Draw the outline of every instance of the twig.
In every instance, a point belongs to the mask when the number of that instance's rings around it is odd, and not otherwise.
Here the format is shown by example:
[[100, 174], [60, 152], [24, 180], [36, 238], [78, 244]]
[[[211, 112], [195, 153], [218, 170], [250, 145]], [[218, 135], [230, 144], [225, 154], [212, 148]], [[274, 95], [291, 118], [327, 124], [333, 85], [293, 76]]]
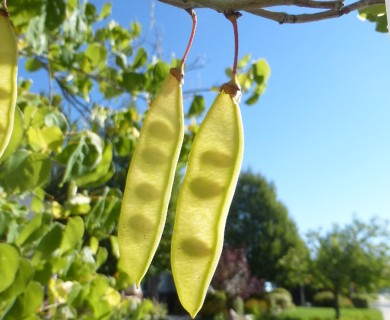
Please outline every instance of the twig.
[[[300, 23], [317, 21], [339, 17], [350, 12], [361, 9], [380, 4], [384, 4], [386, 0], [361, 0], [344, 6], [343, 0], [338, 1], [331, 0], [327, 1], [319, 0], [320, 1], [312, 0], [158, 0], [161, 2], [169, 4], [179, 8], [207, 8], [215, 10], [222, 13], [235, 12], [239, 11], [246, 12], [268, 19], [276, 21], [280, 23]], [[304, 14], [290, 14], [287, 12], [276, 12], [263, 9], [276, 6], [281, 6], [300, 7], [313, 9], [330, 9], [312, 14], [302, 13]]]
[[247, 11], [253, 14], [275, 21], [281, 24], [290, 23], [305, 23], [323, 20], [329, 19], [336, 18], [354, 11], [368, 7], [374, 5], [383, 4], [383, 0], [362, 0], [351, 4], [344, 6], [339, 9], [331, 10], [310, 14], [306, 14], [292, 15], [287, 13], [281, 12], [274, 12], [262, 9]]

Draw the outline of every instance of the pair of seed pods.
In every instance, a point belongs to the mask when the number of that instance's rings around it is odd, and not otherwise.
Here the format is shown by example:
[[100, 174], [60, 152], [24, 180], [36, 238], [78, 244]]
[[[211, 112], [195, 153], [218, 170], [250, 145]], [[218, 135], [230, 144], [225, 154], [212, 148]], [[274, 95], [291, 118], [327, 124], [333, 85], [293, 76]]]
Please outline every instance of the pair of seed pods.
[[17, 92], [18, 53], [16, 39], [13, 29], [10, 23], [8, 14], [6, 9], [2, 8], [0, 11], [0, 157], [2, 156], [9, 143], [13, 129]]
[[[194, 319], [202, 305], [222, 251], [224, 232], [227, 215], [235, 189], [243, 157], [243, 130], [239, 106], [235, 98], [239, 88], [234, 75], [233, 81], [222, 86], [199, 129], [191, 147], [184, 179], [179, 192], [171, 248], [171, 264], [174, 279], [179, 298], [184, 307]], [[184, 127], [182, 89], [183, 68], [172, 68], [147, 114], [141, 130], [138, 142], [129, 167], [118, 228], [118, 235], [121, 265], [138, 287], [153, 258], [163, 231], [177, 163], [183, 139]]]

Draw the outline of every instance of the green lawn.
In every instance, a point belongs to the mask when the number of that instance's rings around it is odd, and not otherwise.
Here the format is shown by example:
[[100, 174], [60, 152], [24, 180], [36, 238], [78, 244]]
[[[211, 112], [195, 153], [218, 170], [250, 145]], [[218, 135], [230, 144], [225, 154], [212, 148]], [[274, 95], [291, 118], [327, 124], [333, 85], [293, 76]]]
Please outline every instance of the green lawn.
[[[334, 320], [335, 313], [334, 309], [328, 308], [321, 308], [297, 307], [292, 310], [284, 312], [281, 316], [281, 319], [286, 320]], [[348, 308], [344, 309], [341, 309], [341, 320], [383, 320], [382, 314], [379, 310], [371, 309], [357, 309]]]

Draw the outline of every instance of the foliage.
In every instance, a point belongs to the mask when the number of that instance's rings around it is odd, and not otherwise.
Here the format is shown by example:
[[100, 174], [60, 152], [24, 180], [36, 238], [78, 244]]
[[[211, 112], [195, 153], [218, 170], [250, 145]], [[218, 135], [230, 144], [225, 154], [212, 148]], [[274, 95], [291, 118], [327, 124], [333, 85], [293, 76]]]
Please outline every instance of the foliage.
[[247, 298], [252, 295], [259, 294], [262, 290], [262, 282], [254, 277], [252, 277], [250, 272], [245, 249], [239, 248], [233, 248], [225, 247], [223, 251], [211, 283], [214, 289], [225, 291], [230, 299], [240, 296], [240, 297]]
[[359, 308], [366, 309], [370, 307], [370, 299], [369, 295], [365, 294], [353, 294], [351, 298], [352, 303], [355, 308]]
[[291, 293], [287, 290], [283, 288], [277, 288], [266, 294], [266, 297], [269, 302], [270, 308], [271, 313], [279, 313], [284, 310], [292, 308], [294, 306]]
[[275, 187], [269, 183], [260, 175], [253, 174], [249, 172], [242, 172], [238, 182], [226, 225], [225, 240], [228, 246], [238, 248], [245, 248], [252, 276], [278, 283], [278, 285], [300, 283], [304, 277], [308, 252], [304, 242], [300, 237], [295, 223], [289, 218], [287, 208], [277, 199]]
[[352, 283], [359, 291], [373, 291], [382, 284], [382, 280], [386, 275], [390, 261], [390, 247], [389, 243], [390, 235], [387, 229], [387, 222], [374, 218], [367, 224], [355, 218], [352, 223], [343, 227], [334, 225], [332, 230], [325, 234], [318, 232], [313, 232], [309, 234], [310, 246], [313, 257], [313, 262], [312, 267], [319, 285], [332, 291], [335, 295], [335, 303], [336, 317], [339, 317], [338, 306], [338, 296], [343, 290], [346, 291]]
[[270, 307], [269, 303], [270, 302], [264, 299], [254, 298], [254, 297], [247, 300], [246, 300], [244, 305], [245, 309], [245, 313], [251, 314], [255, 316], [257, 318], [261, 316], [262, 315], [267, 314]]
[[[280, 317], [280, 319], [285, 320], [334, 320], [334, 311], [330, 308], [299, 307], [289, 310], [285, 311]], [[383, 320], [382, 314], [379, 310], [373, 309], [358, 309], [348, 308], [346, 309], [342, 309], [342, 315], [340, 320]]]
[[388, 32], [386, 9], [385, 4], [380, 4], [378, 5], [372, 6], [359, 10], [359, 16], [362, 20], [366, 20], [372, 22], [376, 24], [376, 29], [374, 29], [378, 32], [384, 33]]
[[207, 293], [205, 301], [200, 311], [199, 312], [202, 318], [212, 318], [217, 315], [226, 313], [227, 311], [227, 297], [225, 292], [221, 291], [216, 291], [212, 292]]
[[[331, 308], [334, 307], [335, 303], [335, 295], [330, 291], [322, 291], [317, 293], [313, 296], [313, 300], [312, 302], [314, 306], [321, 307], [327, 307]], [[342, 308], [347, 308], [352, 307], [352, 303], [350, 299], [342, 295], [339, 295], [338, 300], [339, 306]]]
[[141, 320], [148, 319], [152, 319], [157, 320], [166, 318], [167, 312], [166, 306], [158, 303], [158, 302], [148, 299], [144, 299], [141, 301], [134, 299], [130, 299], [131, 303], [133, 307], [126, 315], [129, 319]]

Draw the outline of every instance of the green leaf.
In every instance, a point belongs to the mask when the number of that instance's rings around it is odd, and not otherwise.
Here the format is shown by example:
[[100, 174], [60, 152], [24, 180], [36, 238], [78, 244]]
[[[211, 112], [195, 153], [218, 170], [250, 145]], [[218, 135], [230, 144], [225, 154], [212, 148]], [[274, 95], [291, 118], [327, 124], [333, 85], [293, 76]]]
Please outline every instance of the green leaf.
[[44, 107], [38, 108], [32, 105], [28, 105], [24, 110], [24, 118], [25, 126], [28, 127], [40, 128], [40, 127], [44, 126], [45, 122], [45, 118], [49, 111], [47, 107]]
[[17, 193], [32, 190], [37, 187], [44, 186], [50, 181], [51, 171], [51, 163], [49, 158], [45, 155], [41, 153], [36, 153], [21, 149], [8, 158], [4, 164], [4, 169], [1, 173], [1, 178], [3, 181], [3, 186], [5, 186], [8, 191]]
[[43, 289], [41, 285], [37, 282], [35, 281], [31, 281], [26, 288], [23, 298], [23, 310], [22, 319], [24, 319], [34, 314], [37, 314], [38, 308], [42, 305], [44, 296]]
[[131, 33], [133, 38], [138, 38], [140, 35], [142, 31], [142, 25], [140, 23], [136, 22], [132, 22], [131, 25]]
[[71, 179], [76, 179], [85, 174], [94, 170], [102, 159], [103, 143], [101, 137], [90, 131], [85, 131], [80, 135], [72, 137], [67, 146], [63, 149], [62, 153], [57, 156], [57, 160], [66, 165], [65, 172], [61, 184], [65, 183]]
[[12, 17], [12, 23], [19, 28], [22, 27], [22, 32], [31, 20], [33, 18], [41, 14], [42, 7], [45, 1], [46, 0], [24, 0], [22, 6], [19, 2], [13, 1], [7, 2], [9, 12]]
[[143, 48], [141, 48], [138, 50], [133, 62], [133, 68], [136, 69], [141, 67], [145, 65], [147, 61], [147, 53], [145, 49]]
[[261, 59], [252, 65], [253, 75], [254, 79], [256, 83], [261, 84], [266, 81], [267, 81], [270, 75], [270, 68], [268, 64], [265, 59]]
[[250, 105], [250, 106], [256, 104], [259, 99], [260, 95], [256, 93], [252, 94], [245, 102], [245, 104]]
[[46, 8], [45, 27], [48, 31], [52, 31], [58, 29], [61, 25], [65, 19], [66, 9], [66, 4], [64, 0], [47, 0], [46, 4]]
[[134, 151], [135, 141], [128, 136], [117, 136], [115, 140], [114, 139], [114, 144], [116, 152], [120, 157], [128, 157], [130, 155], [133, 149]]
[[55, 252], [59, 247], [61, 243], [63, 234], [63, 230], [61, 226], [57, 222], [52, 228], [41, 240], [37, 247], [34, 255], [31, 262], [35, 265], [42, 263], [42, 261], [50, 258]]
[[27, 242], [31, 242], [33, 240], [32, 237], [35, 232], [40, 229], [40, 228], [42, 224], [42, 220], [43, 216], [39, 214], [33, 217], [23, 228], [18, 237], [16, 240], [16, 244], [20, 246], [24, 246], [22, 245]]
[[68, 122], [66, 118], [63, 113], [62, 113], [57, 110], [51, 112], [46, 114], [44, 117], [44, 122], [47, 127], [58, 127], [62, 130], [61, 131], [65, 133], [68, 130], [69, 126]]
[[187, 118], [192, 117], [197, 117], [201, 115], [204, 112], [205, 108], [205, 102], [204, 97], [199, 95], [195, 95], [189, 110], [186, 116]]
[[4, 243], [0, 243], [0, 273], [1, 277], [0, 286], [0, 292], [2, 292], [10, 286], [14, 282], [17, 272], [19, 268], [20, 258], [18, 250], [16, 248], [9, 244]]
[[95, 182], [96, 182], [107, 176], [107, 174], [110, 170], [112, 162], [112, 158], [113, 154], [112, 145], [111, 143], [107, 141], [104, 148], [101, 161], [99, 163], [97, 167], [92, 171], [85, 174], [81, 176], [76, 179], [76, 183], [80, 186], [86, 187], [92, 184], [92, 185], [96, 185]]
[[120, 52], [118, 54], [117, 52], [115, 59], [116, 65], [123, 69], [125, 69], [127, 65], [127, 59], [126, 55]]
[[48, 151], [52, 151], [56, 153], [60, 153], [64, 139], [63, 133], [60, 128], [56, 127], [46, 127], [41, 129], [37, 128], [30, 127], [27, 131], [27, 135], [28, 141], [34, 151], [41, 151], [45, 152]]
[[87, 2], [85, 6], [85, 15], [89, 24], [93, 24], [98, 18], [97, 11], [95, 5], [92, 4]]
[[85, 219], [86, 228], [89, 234], [94, 236], [99, 240], [105, 239], [110, 236], [114, 229], [120, 212], [122, 194], [114, 189], [108, 190], [110, 189], [106, 188], [103, 196], [99, 197], [93, 206], [91, 210]]
[[108, 53], [106, 47], [99, 43], [93, 43], [91, 44], [90, 44], [85, 52], [86, 57], [88, 58], [93, 68], [98, 68], [96, 69], [100, 70], [106, 67]]
[[5, 315], [3, 319], [19, 319], [28, 320], [37, 319], [33, 316], [37, 314], [38, 308], [42, 305], [44, 295], [42, 286], [36, 281], [31, 281], [26, 287], [22, 294], [17, 298], [15, 302]]
[[37, 55], [41, 55], [47, 51], [48, 42], [47, 37], [45, 31], [45, 21], [43, 16], [38, 16], [30, 20], [27, 30], [25, 34], [27, 42], [32, 48]]
[[359, 16], [361, 19], [376, 23], [376, 31], [379, 32], [386, 33], [388, 32], [387, 25], [387, 21], [386, 10], [385, 5], [381, 4], [381, 5], [372, 6], [359, 10]]
[[14, 280], [11, 286], [8, 287], [5, 291], [0, 293], [0, 301], [11, 300], [23, 292], [28, 284], [32, 279], [34, 274], [34, 270], [29, 260], [22, 258], [24, 259], [20, 259], [19, 269], [18, 269]]
[[64, 36], [67, 37], [77, 43], [81, 43], [86, 40], [88, 28], [88, 23], [84, 14], [78, 10], [74, 10], [70, 16], [66, 19], [63, 26], [64, 30]]
[[60, 250], [61, 254], [62, 254], [70, 250], [79, 248], [82, 242], [81, 243], [84, 233], [84, 223], [82, 218], [78, 217], [73, 217], [68, 219], [68, 222], [64, 231], [61, 244], [60, 246]]
[[111, 14], [112, 8], [112, 3], [106, 3], [104, 4], [99, 17], [100, 20], [108, 18]]
[[156, 82], [162, 82], [168, 75], [170, 70], [170, 66], [166, 63], [162, 62], [157, 62], [153, 68], [153, 78], [155, 81]]
[[100, 268], [106, 261], [108, 257], [108, 253], [107, 249], [103, 247], [99, 247], [96, 256], [96, 269]]
[[239, 60], [237, 64], [237, 68], [240, 69], [244, 68], [248, 63], [251, 57], [251, 55], [250, 54], [246, 54], [243, 58]]
[[124, 72], [122, 75], [121, 87], [122, 86], [129, 92], [133, 92], [138, 90], [142, 90], [145, 86], [146, 82], [146, 78], [145, 74], [141, 73], [131, 72]]
[[25, 63], [25, 69], [30, 72], [33, 72], [37, 71], [43, 67], [42, 63], [38, 60], [34, 58], [29, 58]]

